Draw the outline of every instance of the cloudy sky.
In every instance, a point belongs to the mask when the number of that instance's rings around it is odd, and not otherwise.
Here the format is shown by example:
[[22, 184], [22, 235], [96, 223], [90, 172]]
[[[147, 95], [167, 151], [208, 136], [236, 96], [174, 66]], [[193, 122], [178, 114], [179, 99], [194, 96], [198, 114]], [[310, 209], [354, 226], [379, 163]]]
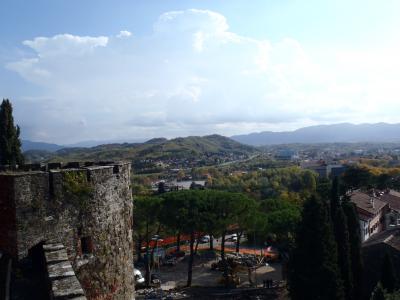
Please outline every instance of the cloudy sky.
[[355, 0], [351, 1], [289, 0], [253, 0], [197, 1], [151, 0], [147, 1], [51, 0], [43, 1], [1, 0], [2, 24], [0, 28], [0, 97], [12, 99], [16, 122], [21, 126], [23, 138], [34, 140], [66, 144], [86, 140], [132, 140], [138, 138], [169, 137], [217, 133], [227, 135], [267, 130], [282, 131], [310, 125], [346, 122], [400, 122], [400, 17], [400, 1]]

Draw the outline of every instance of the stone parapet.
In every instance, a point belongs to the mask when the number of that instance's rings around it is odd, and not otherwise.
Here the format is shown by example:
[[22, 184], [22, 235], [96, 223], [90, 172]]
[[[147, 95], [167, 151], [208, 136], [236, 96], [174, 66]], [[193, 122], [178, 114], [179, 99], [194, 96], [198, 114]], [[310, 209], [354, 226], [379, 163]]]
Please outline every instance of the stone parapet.
[[44, 244], [43, 247], [45, 261], [49, 284], [50, 299], [58, 300], [71, 299], [87, 299], [82, 288], [80, 283], [77, 278], [71, 264], [68, 259], [67, 253], [65, 247], [61, 244]]

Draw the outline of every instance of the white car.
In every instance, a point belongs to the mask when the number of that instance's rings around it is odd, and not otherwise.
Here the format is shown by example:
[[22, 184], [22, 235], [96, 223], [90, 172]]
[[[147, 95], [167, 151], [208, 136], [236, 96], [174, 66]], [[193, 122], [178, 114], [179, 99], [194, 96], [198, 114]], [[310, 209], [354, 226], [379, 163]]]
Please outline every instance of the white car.
[[206, 235], [204, 236], [199, 239], [200, 243], [206, 243], [210, 242], [210, 236], [208, 235]]
[[236, 242], [238, 238], [237, 235], [238, 234], [232, 234], [232, 235], [227, 237], [226, 241]]
[[142, 275], [140, 271], [138, 269], [134, 268], [134, 276], [135, 284], [140, 285], [145, 283], [145, 279]]

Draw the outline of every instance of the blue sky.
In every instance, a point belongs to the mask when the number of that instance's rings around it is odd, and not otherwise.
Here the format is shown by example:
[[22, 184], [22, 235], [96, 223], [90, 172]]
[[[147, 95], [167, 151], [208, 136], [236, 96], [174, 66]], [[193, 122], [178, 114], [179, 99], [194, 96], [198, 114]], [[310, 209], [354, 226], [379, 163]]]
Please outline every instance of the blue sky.
[[400, 39], [397, 31], [400, 21], [396, 15], [400, 8], [400, 1], [302, 1], [298, 0], [262, 1], [79, 1], [72, 0], [40, 1], [2, 0], [0, 6], [3, 26], [0, 27], [0, 96], [11, 99], [14, 104], [16, 122], [21, 125], [23, 137], [34, 140], [63, 143], [71, 143], [83, 140], [128, 140], [161, 136], [169, 137], [218, 133], [227, 135], [265, 130], [287, 130], [309, 125], [342, 122], [399, 122], [400, 71]]

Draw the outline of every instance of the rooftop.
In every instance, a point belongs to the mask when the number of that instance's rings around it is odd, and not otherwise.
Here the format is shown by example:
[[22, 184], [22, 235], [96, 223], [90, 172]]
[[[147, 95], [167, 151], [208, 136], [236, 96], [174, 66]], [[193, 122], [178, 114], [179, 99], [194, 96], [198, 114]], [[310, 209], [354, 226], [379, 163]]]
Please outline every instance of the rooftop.
[[400, 193], [393, 190], [391, 190], [388, 192], [383, 194], [380, 198], [383, 201], [389, 204], [390, 208], [400, 212]]
[[394, 229], [390, 229], [376, 234], [370, 237], [367, 241], [363, 243], [363, 247], [366, 247], [382, 243], [386, 244], [395, 249], [399, 251], [400, 251], [400, 231], [399, 227]]
[[387, 203], [383, 201], [376, 197], [370, 195], [366, 193], [358, 191], [355, 191], [351, 196], [351, 202], [353, 202], [357, 207], [360, 213], [364, 212], [372, 216], [377, 214], [381, 209], [387, 205]]

